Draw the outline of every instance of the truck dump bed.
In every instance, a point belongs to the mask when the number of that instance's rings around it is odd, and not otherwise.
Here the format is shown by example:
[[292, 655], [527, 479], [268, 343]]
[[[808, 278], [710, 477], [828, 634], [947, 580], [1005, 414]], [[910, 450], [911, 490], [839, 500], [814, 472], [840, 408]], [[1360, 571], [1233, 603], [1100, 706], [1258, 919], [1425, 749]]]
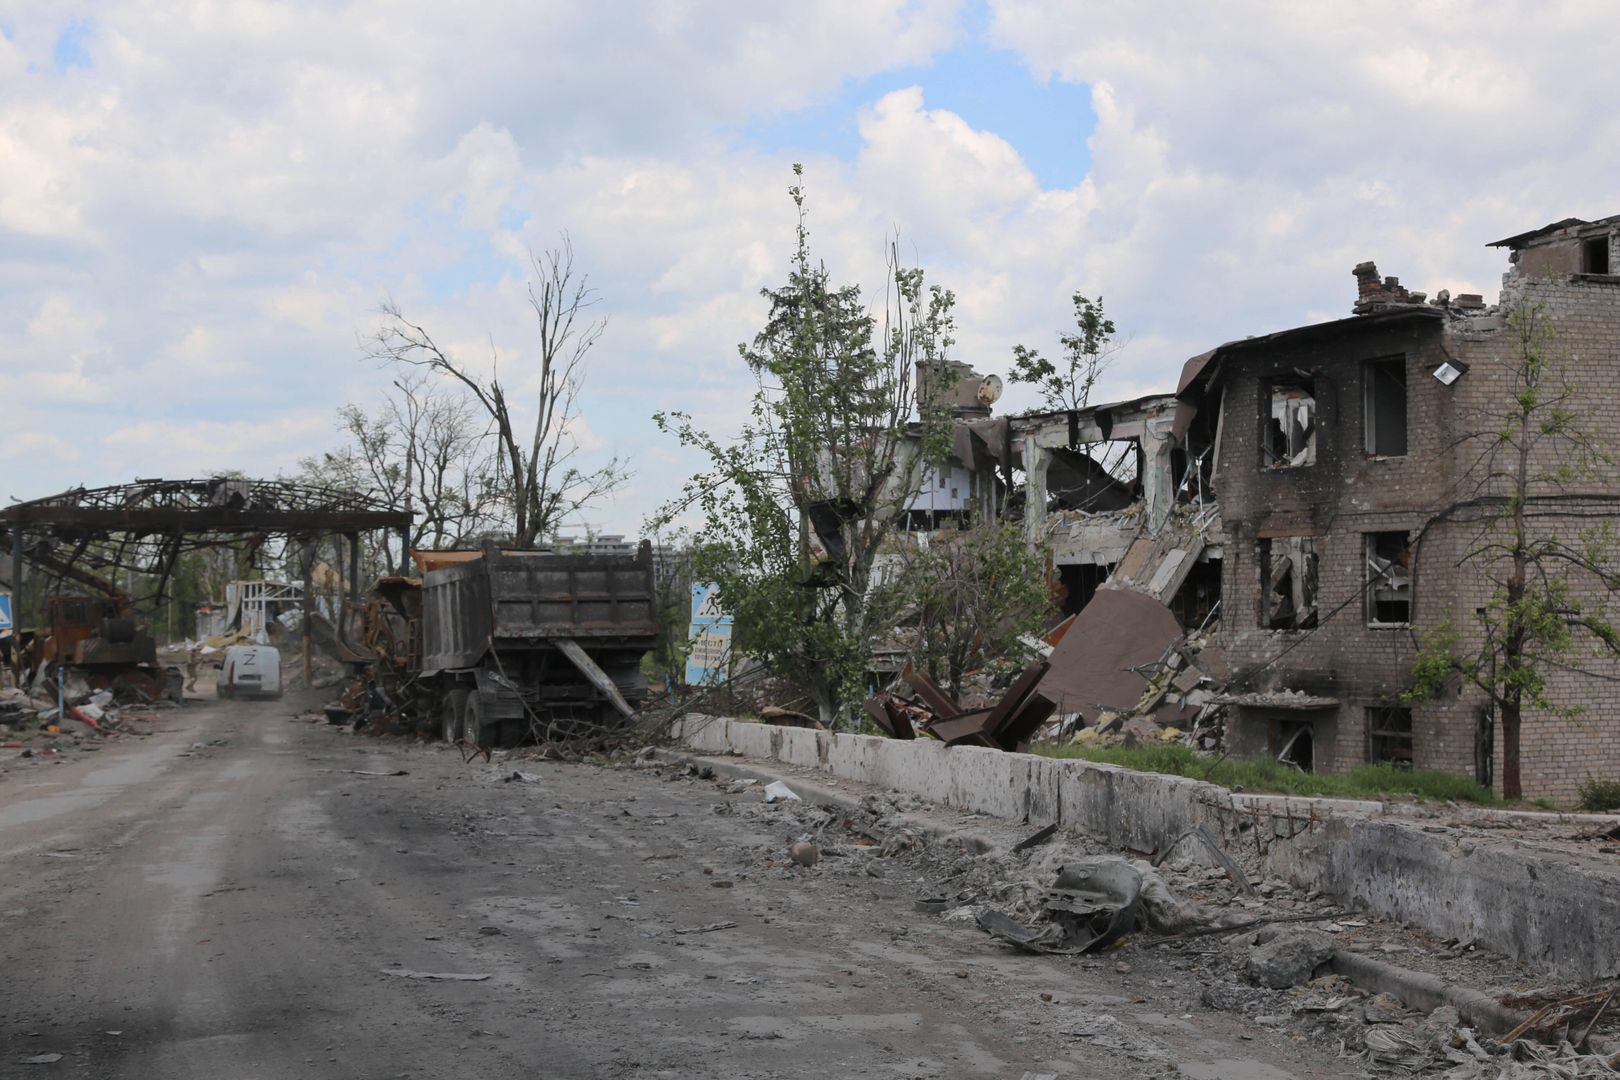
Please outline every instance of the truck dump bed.
[[643, 542], [636, 555], [562, 554], [545, 551], [502, 549], [490, 543], [479, 553], [458, 553], [458, 562], [424, 560], [423, 599], [423, 674], [473, 669], [493, 647], [500, 653], [549, 648], [559, 639], [573, 639], [589, 652], [640, 653], [654, 647], [658, 631], [654, 573], [650, 543]]

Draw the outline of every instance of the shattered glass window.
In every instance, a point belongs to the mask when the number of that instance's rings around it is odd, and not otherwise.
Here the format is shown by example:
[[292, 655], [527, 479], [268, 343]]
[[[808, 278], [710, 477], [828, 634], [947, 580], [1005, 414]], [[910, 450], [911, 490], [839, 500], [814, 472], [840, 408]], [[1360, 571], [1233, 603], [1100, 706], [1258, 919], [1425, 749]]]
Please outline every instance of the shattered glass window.
[[1264, 466], [1271, 468], [1290, 468], [1314, 465], [1316, 453], [1316, 406], [1313, 380], [1275, 381], [1270, 386], [1269, 409], [1266, 419], [1266, 434], [1262, 449]]
[[1262, 592], [1262, 625], [1269, 629], [1294, 630], [1315, 628], [1317, 624], [1317, 597], [1318, 575], [1314, 537], [1279, 537], [1260, 540], [1259, 551]]
[[1367, 596], [1368, 600], [1367, 622], [1373, 626], [1404, 626], [1410, 623], [1411, 601], [1411, 554], [1407, 532], [1380, 532], [1366, 535]]

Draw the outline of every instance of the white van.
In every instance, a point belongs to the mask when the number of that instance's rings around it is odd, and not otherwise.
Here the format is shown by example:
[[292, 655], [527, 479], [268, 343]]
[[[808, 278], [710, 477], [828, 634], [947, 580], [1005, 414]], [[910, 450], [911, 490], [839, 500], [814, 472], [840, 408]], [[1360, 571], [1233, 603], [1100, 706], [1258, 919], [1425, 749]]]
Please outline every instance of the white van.
[[258, 697], [279, 697], [281, 693], [281, 663], [278, 650], [270, 646], [256, 645], [234, 645], [226, 649], [216, 688], [219, 698]]

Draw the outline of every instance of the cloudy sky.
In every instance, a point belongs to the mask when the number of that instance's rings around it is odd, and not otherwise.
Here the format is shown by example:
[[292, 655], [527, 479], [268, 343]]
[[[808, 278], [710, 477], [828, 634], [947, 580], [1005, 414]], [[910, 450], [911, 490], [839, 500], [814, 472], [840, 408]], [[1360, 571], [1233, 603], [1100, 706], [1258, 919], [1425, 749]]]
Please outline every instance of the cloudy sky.
[[632, 457], [636, 479], [586, 524], [627, 533], [696, 466], [651, 426], [654, 410], [683, 407], [717, 431], [734, 426], [749, 383], [735, 351], [765, 314], [758, 290], [783, 279], [792, 245], [791, 162], [806, 165], [813, 246], [839, 278], [880, 285], [885, 236], [897, 229], [909, 256], [959, 295], [959, 358], [1004, 375], [1013, 343], [1053, 347], [1075, 289], [1102, 296], [1129, 345], [1101, 391], [1112, 399], [1170, 387], [1183, 359], [1226, 339], [1349, 314], [1353, 264], [1368, 257], [1415, 289], [1483, 292], [1494, 300], [1505, 259], [1485, 242], [1560, 218], [1620, 213], [1620, 116], [1609, 103], [1620, 8], [1607, 1], [1152, 5], [1065, 0], [590, 3], [516, 2], [0, 1], [0, 501], [143, 477], [204, 475], [227, 467], [271, 477], [338, 443], [337, 407], [372, 401], [387, 381], [359, 347], [387, 297], [470, 362], [485, 363], [494, 343], [509, 381], [521, 382], [531, 347], [523, 299], [528, 255], [568, 232], [611, 321], [593, 357], [580, 436], [590, 454]]

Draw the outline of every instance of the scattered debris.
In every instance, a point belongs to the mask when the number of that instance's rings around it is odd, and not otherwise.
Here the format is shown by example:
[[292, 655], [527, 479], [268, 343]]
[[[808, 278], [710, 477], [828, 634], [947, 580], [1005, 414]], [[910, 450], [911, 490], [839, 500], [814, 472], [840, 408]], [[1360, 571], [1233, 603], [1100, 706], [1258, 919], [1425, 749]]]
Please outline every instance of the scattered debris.
[[783, 801], [800, 801], [800, 797], [781, 781], [773, 781], [764, 788], [764, 799], [766, 803], [775, 803]]
[[1257, 891], [1248, 879], [1241, 867], [1225, 852], [1205, 825], [1201, 823], [1183, 833], [1164, 848], [1151, 862], [1154, 867], [1160, 866], [1182, 841], [1190, 837], [1199, 838], [1243, 894], [1251, 896], [1257, 895]]
[[1318, 930], [1292, 929], [1278, 930], [1250, 953], [1247, 964], [1247, 971], [1251, 979], [1260, 985], [1275, 989], [1281, 989], [1299, 985], [1310, 980], [1316, 968], [1327, 961], [1335, 949], [1332, 937]]
[[1049, 890], [1044, 907], [1049, 924], [1039, 931], [1031, 930], [1004, 913], [990, 908], [977, 916], [978, 925], [989, 934], [1027, 951], [1060, 954], [1092, 952], [1103, 948], [1135, 929], [1142, 914], [1143, 875], [1128, 861], [1116, 856], [1095, 856], [1060, 868], [1054, 889]]
[[537, 783], [541, 781], [542, 777], [538, 774], [516, 770], [511, 773], [502, 777], [502, 782]]
[[712, 923], [701, 926], [677, 929], [673, 932], [678, 935], [686, 935], [703, 934], [735, 928], [739, 925], [734, 921], [726, 920]]
[[813, 867], [820, 861], [821, 853], [814, 843], [801, 841], [792, 844], [789, 850], [790, 857], [795, 864], [805, 868]]
[[474, 982], [487, 980], [491, 978], [491, 974], [442, 973], [426, 972], [403, 968], [381, 969], [381, 973], [392, 976], [417, 980]]
[[1059, 826], [1054, 822], [1014, 845], [1010, 852], [1017, 854], [1045, 843], [1055, 835]]

